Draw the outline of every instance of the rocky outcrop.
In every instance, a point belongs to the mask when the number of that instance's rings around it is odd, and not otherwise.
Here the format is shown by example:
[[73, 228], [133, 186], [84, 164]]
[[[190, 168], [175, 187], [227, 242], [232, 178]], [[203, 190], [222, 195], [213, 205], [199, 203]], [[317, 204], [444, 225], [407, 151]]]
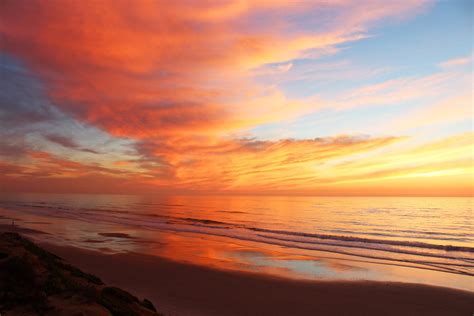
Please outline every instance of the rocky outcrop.
[[27, 239], [15, 233], [7, 232], [0, 234], [0, 312], [1, 316], [26, 315], [66, 315], [71, 316], [78, 315], [108, 315], [117, 316], [160, 315], [149, 300], [140, 301], [137, 297], [119, 288], [106, 286], [98, 277], [84, 272], [66, 262], [59, 257], [46, 251]]

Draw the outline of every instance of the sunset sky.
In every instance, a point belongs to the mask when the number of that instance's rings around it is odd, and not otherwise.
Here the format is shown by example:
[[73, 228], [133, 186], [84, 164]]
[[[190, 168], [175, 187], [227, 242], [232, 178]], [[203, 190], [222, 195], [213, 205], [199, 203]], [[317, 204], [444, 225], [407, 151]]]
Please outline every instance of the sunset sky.
[[469, 0], [438, 1], [300, 1], [296, 0], [250, 1], [58, 1], [6, 1], [0, 3], [0, 191], [103, 193], [386, 195], [441, 195], [468, 196], [473, 194], [473, 34], [473, 2]]

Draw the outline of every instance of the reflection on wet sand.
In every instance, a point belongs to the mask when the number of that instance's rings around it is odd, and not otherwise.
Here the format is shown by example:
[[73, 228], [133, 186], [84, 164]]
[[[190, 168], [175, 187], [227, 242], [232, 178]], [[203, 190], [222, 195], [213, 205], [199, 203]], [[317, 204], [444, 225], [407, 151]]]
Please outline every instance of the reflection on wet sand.
[[[0, 223], [5, 227], [15, 221], [17, 229], [43, 243], [73, 246], [110, 254], [127, 252], [153, 255], [223, 270], [249, 271], [297, 279], [406, 281], [441, 285], [470, 290], [474, 290], [471, 273], [474, 269], [469, 231], [464, 232], [469, 224], [461, 225], [469, 209], [465, 199], [443, 201], [442, 210], [453, 215], [444, 222], [434, 222], [426, 225], [436, 227], [442, 224], [447, 226], [435, 234], [418, 230], [416, 234], [425, 234], [422, 243], [410, 236], [421, 223], [422, 217], [414, 219], [409, 210], [417, 204], [421, 211], [437, 212], [439, 208], [429, 207], [440, 200], [394, 199], [344, 199], [263, 197], [235, 198], [207, 198], [171, 197], [158, 200], [133, 197], [76, 199], [61, 195], [60, 200], [46, 203], [33, 201], [7, 203], [8, 207], [0, 205]], [[375, 209], [393, 217], [392, 229], [383, 234], [379, 233], [387, 223], [374, 216]], [[457, 252], [447, 246], [455, 236], [457, 241], [457, 247], [467, 252]], [[446, 230], [456, 224], [460, 232]]]

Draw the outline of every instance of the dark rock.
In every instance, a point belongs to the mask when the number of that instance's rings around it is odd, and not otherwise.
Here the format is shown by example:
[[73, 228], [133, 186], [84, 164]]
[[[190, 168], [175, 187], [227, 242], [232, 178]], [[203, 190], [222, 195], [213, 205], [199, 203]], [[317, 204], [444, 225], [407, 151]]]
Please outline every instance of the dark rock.
[[147, 300], [141, 301], [135, 296], [119, 288], [105, 286], [100, 278], [84, 272], [77, 268], [65, 262], [59, 257], [46, 251], [27, 239], [15, 233], [0, 233], [0, 314], [27, 315], [41, 315], [61, 311], [61, 315], [102, 315], [125, 316], [159, 315], [151, 302]]
[[141, 303], [141, 305], [151, 310], [156, 312], [157, 311], [155, 307], [152, 302], [147, 299], [144, 299]]

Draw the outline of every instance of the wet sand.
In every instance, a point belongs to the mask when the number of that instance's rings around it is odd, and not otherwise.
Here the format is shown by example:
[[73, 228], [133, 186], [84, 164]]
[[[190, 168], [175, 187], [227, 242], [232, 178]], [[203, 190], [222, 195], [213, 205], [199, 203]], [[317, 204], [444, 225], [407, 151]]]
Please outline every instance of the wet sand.
[[141, 297], [148, 297], [159, 310], [168, 315], [385, 315], [462, 315], [471, 316], [474, 312], [474, 293], [446, 288], [414, 284], [359, 281], [300, 281], [244, 272], [224, 271], [191, 264], [176, 262], [164, 258], [133, 253], [109, 255], [77, 248], [60, 246], [42, 243], [43, 247], [56, 254], [87, 272], [97, 275], [109, 284], [121, 287]]

